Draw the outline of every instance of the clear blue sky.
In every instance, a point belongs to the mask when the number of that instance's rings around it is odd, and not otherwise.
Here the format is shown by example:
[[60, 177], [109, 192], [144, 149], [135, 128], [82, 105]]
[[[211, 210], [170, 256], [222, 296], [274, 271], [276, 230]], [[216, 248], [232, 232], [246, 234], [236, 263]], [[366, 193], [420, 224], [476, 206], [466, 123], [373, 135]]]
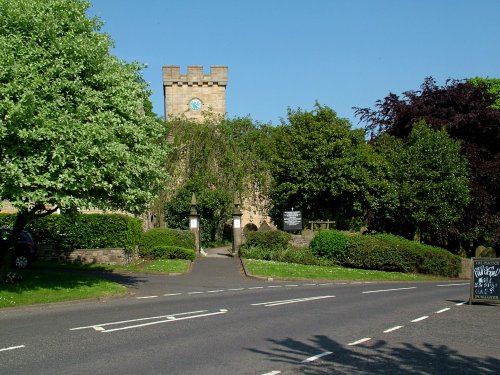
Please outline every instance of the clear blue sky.
[[433, 76], [441, 86], [449, 78], [461, 79], [478, 76], [500, 78], [500, 0], [242, 0], [92, 0], [90, 14], [98, 16], [104, 23], [103, 31], [107, 32], [115, 42], [114, 54], [126, 62], [137, 61], [148, 65], [143, 77], [151, 84], [154, 112], [164, 115], [161, 69], [163, 65], [179, 65], [184, 73], [189, 65], [203, 65], [207, 74], [211, 65], [227, 65], [229, 69], [227, 93], [227, 110], [229, 117], [249, 115], [260, 122], [278, 124], [289, 107], [310, 110], [317, 101], [334, 109], [340, 117], [347, 117], [357, 126], [352, 107], [372, 107], [377, 99], [383, 99], [390, 91], [399, 94], [408, 90], [417, 90], [426, 76]]

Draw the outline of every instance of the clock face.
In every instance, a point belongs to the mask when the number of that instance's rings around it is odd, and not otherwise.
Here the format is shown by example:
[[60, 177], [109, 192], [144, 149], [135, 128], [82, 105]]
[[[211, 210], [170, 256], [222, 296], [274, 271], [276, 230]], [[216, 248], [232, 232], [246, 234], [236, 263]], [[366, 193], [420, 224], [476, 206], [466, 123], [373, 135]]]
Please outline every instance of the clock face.
[[202, 103], [200, 99], [195, 98], [191, 100], [190, 99], [189, 105], [190, 109], [194, 111], [200, 111], [202, 107]]

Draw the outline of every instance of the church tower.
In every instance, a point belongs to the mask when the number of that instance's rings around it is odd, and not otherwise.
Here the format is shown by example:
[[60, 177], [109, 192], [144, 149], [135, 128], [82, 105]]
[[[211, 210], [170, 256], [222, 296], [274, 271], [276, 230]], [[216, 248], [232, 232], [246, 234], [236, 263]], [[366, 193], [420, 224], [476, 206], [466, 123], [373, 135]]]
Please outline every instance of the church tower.
[[204, 75], [203, 66], [188, 66], [187, 74], [180, 74], [180, 66], [163, 66], [163, 79], [165, 110], [165, 118], [181, 116], [185, 116], [189, 119], [202, 120], [205, 111], [218, 115], [226, 116], [226, 104], [227, 66], [211, 66], [210, 74]]

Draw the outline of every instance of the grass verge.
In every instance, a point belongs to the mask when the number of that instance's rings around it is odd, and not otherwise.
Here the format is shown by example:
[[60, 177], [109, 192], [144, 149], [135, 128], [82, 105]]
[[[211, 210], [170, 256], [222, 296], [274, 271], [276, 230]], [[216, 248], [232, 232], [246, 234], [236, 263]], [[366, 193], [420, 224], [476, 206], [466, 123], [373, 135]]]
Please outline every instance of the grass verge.
[[38, 261], [33, 264], [33, 267], [39, 269], [47, 268], [64, 269], [91, 270], [95, 271], [110, 272], [116, 271], [121, 272], [158, 273], [184, 273], [189, 270], [190, 260], [174, 259], [167, 259], [165, 260], [143, 260], [135, 261], [123, 266], [119, 265], [91, 264], [70, 263], [51, 261]]
[[347, 268], [336, 266], [319, 266], [307, 265], [250, 259], [243, 259], [247, 269], [252, 275], [256, 276], [278, 278], [314, 279], [335, 280], [379, 281], [428, 281], [447, 280], [446, 277], [395, 272], [390, 272]]
[[36, 304], [57, 302], [102, 297], [106, 297], [123, 294], [128, 290], [123, 286], [116, 283], [91, 276], [78, 274], [33, 270], [17, 271], [23, 277], [22, 281], [11, 285], [2, 285], [2, 289], [0, 289], [0, 308], [7, 307], [13, 307]]

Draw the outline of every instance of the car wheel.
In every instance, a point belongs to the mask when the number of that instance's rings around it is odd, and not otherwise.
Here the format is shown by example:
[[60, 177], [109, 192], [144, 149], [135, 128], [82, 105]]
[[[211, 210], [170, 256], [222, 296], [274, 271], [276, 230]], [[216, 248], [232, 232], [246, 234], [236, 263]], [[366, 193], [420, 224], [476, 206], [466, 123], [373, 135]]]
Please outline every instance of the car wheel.
[[15, 267], [19, 269], [23, 269], [28, 267], [29, 261], [27, 257], [23, 255], [22, 255], [15, 257]]

